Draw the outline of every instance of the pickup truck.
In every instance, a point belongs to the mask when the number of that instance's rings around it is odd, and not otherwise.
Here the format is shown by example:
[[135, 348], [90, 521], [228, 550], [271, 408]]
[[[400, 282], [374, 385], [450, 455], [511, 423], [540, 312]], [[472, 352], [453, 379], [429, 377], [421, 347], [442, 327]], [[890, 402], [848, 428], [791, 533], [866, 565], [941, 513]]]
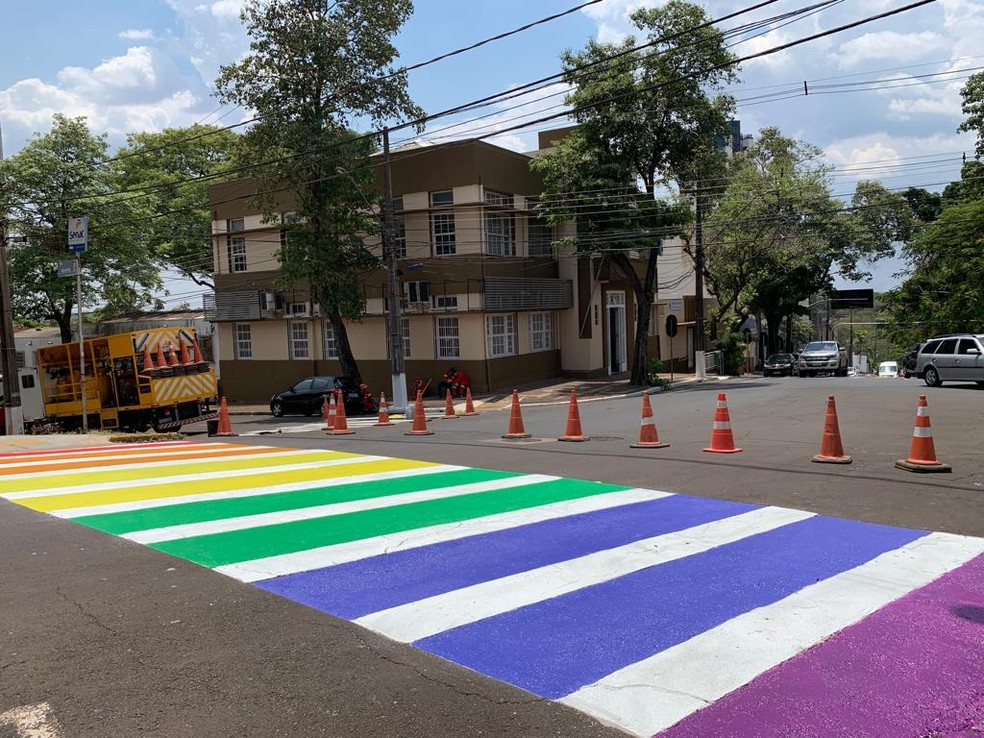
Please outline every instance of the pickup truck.
[[815, 341], [807, 344], [797, 359], [797, 370], [800, 377], [813, 376], [823, 373], [840, 376], [847, 376], [849, 363], [846, 348], [842, 347], [835, 341]]

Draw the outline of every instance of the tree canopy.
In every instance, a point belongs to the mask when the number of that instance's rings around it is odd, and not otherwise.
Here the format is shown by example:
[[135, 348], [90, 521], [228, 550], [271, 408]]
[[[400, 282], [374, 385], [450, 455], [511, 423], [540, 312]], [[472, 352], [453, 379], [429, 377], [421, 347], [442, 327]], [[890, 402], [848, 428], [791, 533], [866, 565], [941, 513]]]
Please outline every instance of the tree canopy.
[[244, 158], [256, 169], [260, 204], [268, 220], [277, 221], [286, 208], [295, 213], [280, 255], [285, 287], [308, 287], [312, 297], [332, 323], [343, 373], [360, 379], [360, 373], [348, 341], [344, 319], [357, 320], [364, 316], [365, 302], [358, 285], [361, 275], [379, 264], [379, 258], [365, 247], [364, 237], [379, 231], [379, 222], [370, 214], [379, 197], [374, 193], [370, 158], [374, 145], [374, 138], [355, 134], [351, 129], [362, 122], [372, 125], [417, 119], [423, 113], [409, 98], [405, 73], [393, 66], [398, 53], [391, 40], [412, 13], [411, 0], [339, 0], [330, 4], [320, 0], [248, 0], [241, 15], [250, 40], [250, 51], [240, 62], [222, 67], [216, 86], [220, 100], [257, 112], [258, 119], [244, 136]]
[[0, 163], [0, 170], [10, 233], [26, 237], [25, 243], [13, 244], [8, 248], [14, 314], [21, 318], [56, 321], [63, 341], [71, 340], [71, 321], [76, 302], [76, 281], [57, 276], [58, 262], [72, 257], [67, 250], [68, 218], [87, 214], [89, 221], [89, 247], [82, 257], [83, 306], [102, 306], [108, 314], [130, 311], [151, 301], [152, 291], [161, 285], [157, 264], [150, 250], [134, 237], [130, 207], [115, 191], [112, 175], [105, 161], [108, 147], [105, 137], [92, 135], [84, 118], [70, 118], [56, 113], [50, 133], [37, 136], [17, 154]]
[[[554, 223], [575, 216], [578, 226], [577, 250], [604, 253], [631, 284], [638, 306], [631, 383], [645, 384], [648, 371], [647, 341], [650, 310], [658, 278], [658, 259], [662, 238], [677, 234], [686, 216], [678, 204], [657, 201], [658, 190], [665, 184], [685, 185], [701, 174], [697, 163], [716, 160], [715, 136], [725, 134], [734, 103], [730, 97], [708, 93], [737, 77], [733, 59], [720, 32], [709, 24], [702, 7], [679, 0], [672, 0], [661, 7], [637, 9], [630, 18], [649, 43], [642, 50], [633, 36], [616, 45], [591, 41], [580, 52], [567, 51], [562, 57], [565, 80], [573, 89], [567, 99], [579, 128], [533, 164], [547, 179], [540, 210]], [[641, 274], [627, 254], [631, 249], [642, 255]]]

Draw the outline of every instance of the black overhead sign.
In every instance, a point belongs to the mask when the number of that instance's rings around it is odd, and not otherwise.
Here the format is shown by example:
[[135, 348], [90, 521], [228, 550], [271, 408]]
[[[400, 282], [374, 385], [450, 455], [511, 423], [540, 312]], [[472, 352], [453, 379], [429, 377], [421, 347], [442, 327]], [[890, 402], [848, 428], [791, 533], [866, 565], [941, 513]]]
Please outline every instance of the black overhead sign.
[[830, 305], [831, 309], [874, 308], [874, 293], [873, 289], [848, 289], [846, 290], [837, 290], [832, 293], [830, 300]]

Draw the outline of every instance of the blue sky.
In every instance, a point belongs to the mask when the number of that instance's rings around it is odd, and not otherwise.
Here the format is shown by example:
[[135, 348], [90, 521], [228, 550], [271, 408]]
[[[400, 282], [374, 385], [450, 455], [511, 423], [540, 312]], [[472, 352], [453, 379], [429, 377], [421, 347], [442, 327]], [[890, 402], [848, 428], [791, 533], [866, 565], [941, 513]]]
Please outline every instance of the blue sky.
[[[848, 200], [858, 177], [879, 179], [888, 187], [924, 186], [935, 189], [958, 177], [960, 153], [973, 151], [972, 137], [955, 133], [961, 116], [959, 91], [967, 75], [984, 65], [984, 0], [939, 0], [907, 13], [822, 39], [743, 66], [742, 83], [733, 87], [744, 132], [775, 124], [786, 134], [819, 146], [835, 168], [834, 193]], [[243, 110], [220, 109], [209, 93], [219, 65], [233, 61], [248, 47], [238, 16], [242, 0], [35, 0], [6, 4], [0, 38], [5, 63], [0, 68], [0, 113], [6, 155], [17, 152], [35, 132], [46, 131], [53, 112], [88, 116], [91, 128], [119, 146], [127, 132], [206, 122], [234, 123], [248, 116]], [[566, 48], [580, 49], [589, 39], [618, 40], [631, 30], [627, 15], [635, 7], [660, 4], [661, 0], [603, 0], [569, 16], [412, 73], [411, 94], [426, 111], [433, 112], [559, 72], [559, 55]], [[415, 63], [579, 4], [577, 0], [417, 0], [415, 12], [396, 42], [404, 62]], [[735, 45], [733, 52], [741, 56], [907, 4], [908, 0], [846, 0], [805, 19]], [[561, 102], [561, 87], [482, 112], [481, 133], [511, 125], [520, 116], [536, 117]], [[807, 5], [807, 0], [781, 0], [725, 26], [778, 15]], [[523, 151], [535, 147], [535, 132], [515, 132], [490, 139], [495, 143]], [[430, 140], [467, 137], [478, 123], [445, 130], [441, 121], [423, 135]], [[877, 265], [873, 286], [880, 290], [893, 285], [897, 262]], [[713, 18], [753, 3], [707, 0], [703, 4]], [[171, 286], [175, 301], [199, 302], [188, 287]], [[797, 96], [776, 100], [761, 96], [790, 89]], [[797, 93], [806, 79], [815, 93], [806, 98]]]

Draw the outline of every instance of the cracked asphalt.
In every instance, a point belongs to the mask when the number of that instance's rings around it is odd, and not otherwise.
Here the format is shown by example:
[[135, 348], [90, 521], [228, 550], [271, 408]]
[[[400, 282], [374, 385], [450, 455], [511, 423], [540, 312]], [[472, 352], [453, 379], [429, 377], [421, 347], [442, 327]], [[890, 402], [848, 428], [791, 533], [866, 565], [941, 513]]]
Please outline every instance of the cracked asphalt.
[[[63, 738], [98, 736], [296, 736], [379, 737], [468, 736], [599, 738], [625, 735], [575, 710], [539, 698], [356, 626], [143, 546], [0, 500], [0, 716], [16, 708], [47, 703]], [[524, 413], [528, 429], [545, 442], [512, 445], [500, 440], [508, 410], [455, 421], [453, 434], [434, 421], [435, 437], [405, 438], [400, 427], [329, 439], [320, 433], [239, 438], [239, 442], [348, 450], [524, 472], [538, 472], [812, 510], [819, 513], [908, 527], [984, 536], [984, 465], [979, 454], [984, 391], [954, 386], [930, 390], [910, 380], [788, 379], [736, 382], [653, 396], [659, 435], [673, 445], [657, 451], [627, 449], [638, 430], [638, 397], [595, 402], [581, 413], [585, 433], [610, 440], [581, 444], [557, 444], [567, 408], [531, 408]], [[938, 455], [955, 468], [952, 475], [912, 475], [892, 467], [908, 450], [918, 393], [928, 393]], [[850, 467], [827, 467], [808, 462], [820, 442], [826, 394], [836, 393], [845, 450], [856, 458]], [[709, 436], [715, 392], [726, 389], [736, 438], [746, 451], [727, 458], [700, 453]], [[234, 420], [237, 431], [262, 427], [266, 419]], [[21, 738], [13, 724], [0, 720], [0, 738]]]

